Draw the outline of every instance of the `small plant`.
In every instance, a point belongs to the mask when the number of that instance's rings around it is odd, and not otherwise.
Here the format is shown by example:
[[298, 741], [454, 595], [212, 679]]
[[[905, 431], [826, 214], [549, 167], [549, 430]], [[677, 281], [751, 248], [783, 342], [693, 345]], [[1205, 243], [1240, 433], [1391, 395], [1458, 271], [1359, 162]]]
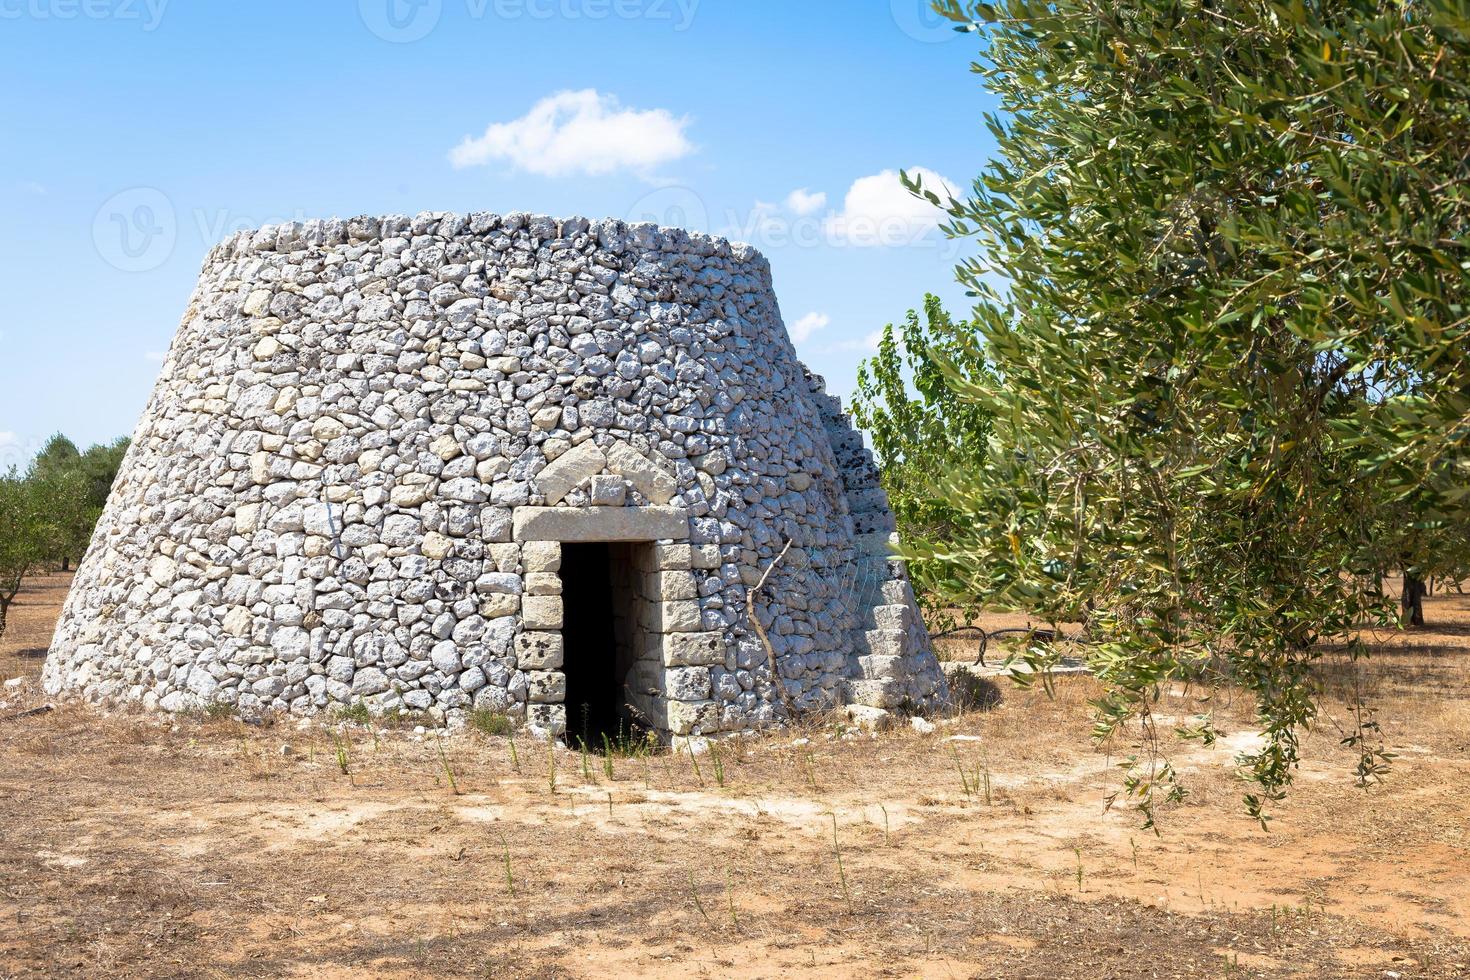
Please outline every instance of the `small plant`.
[[589, 766], [589, 760], [586, 742], [583, 740], [579, 740], [579, 745], [581, 764], [584, 780], [584, 782], [592, 782], [593, 778]]
[[879, 804], [883, 817], [883, 825], [885, 846], [891, 845], [891, 840], [889, 822], [889, 818], [885, 805]]
[[727, 865], [725, 878], [727, 906], [733, 927], [739, 929], [740, 925], [733, 897], [733, 888], [730, 869]]
[[688, 879], [690, 894], [699, 913], [707, 925], [712, 926], [713, 924], [701, 901], [691, 874]]
[[1077, 886], [1079, 893], [1083, 891], [1084, 869], [1081, 855], [1080, 846], [1074, 845], [1073, 849], [1076, 860], [1076, 869], [1075, 874]]
[[503, 849], [503, 861], [505, 878], [510, 898], [515, 896], [515, 883], [512, 872], [511, 859], [507, 840], [502, 833], [501, 838]]
[[435, 742], [442, 769], [452, 792], [456, 795], [463, 795], [458, 783], [443, 746], [442, 739], [436, 736]]
[[845, 873], [838, 837], [838, 830], [836, 814], [832, 813], [834, 850], [839, 882], [850, 915], [852, 911], [852, 901]]
[[713, 772], [717, 785], [722, 789], [725, 785], [725, 769], [717, 743], [711, 743], [711, 752]]
[[814, 764], [814, 752], [808, 751], [803, 754], [803, 762], [808, 781], [813, 791], [819, 791]]
[[610, 781], [614, 779], [613, 747], [607, 735], [604, 731], [601, 736], [603, 744], [603, 769], [605, 777]]
[[351, 776], [349, 750], [347, 742], [333, 727], [330, 732], [334, 747], [336, 762], [342, 774]]
[[555, 755], [555, 739], [548, 739], [547, 743], [548, 751], [548, 782], [550, 793], [555, 795], [557, 790], [557, 771]]
[[469, 712], [467, 719], [469, 726], [482, 734], [490, 736], [511, 736], [516, 727], [514, 720], [505, 714], [485, 709], [474, 709]]
[[700, 786], [705, 787], [705, 781], [695, 753], [693, 747], [693, 743], [686, 740], [686, 748]]
[[214, 700], [209, 702], [204, 709], [204, 718], [208, 721], [218, 721], [227, 719], [233, 716], [235, 709], [233, 705], [223, 701]]
[[515, 741], [513, 734], [508, 735], [511, 758], [514, 771], [519, 774], [521, 772], [521, 768]]
[[338, 721], [362, 724], [368, 724], [371, 720], [371, 714], [365, 702], [359, 701], [348, 705], [344, 705], [335, 709], [334, 716]]

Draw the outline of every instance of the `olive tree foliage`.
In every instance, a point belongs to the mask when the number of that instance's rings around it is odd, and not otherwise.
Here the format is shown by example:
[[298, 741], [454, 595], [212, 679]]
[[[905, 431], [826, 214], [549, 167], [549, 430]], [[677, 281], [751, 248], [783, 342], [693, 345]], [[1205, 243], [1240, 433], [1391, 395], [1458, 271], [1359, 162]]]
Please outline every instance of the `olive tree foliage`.
[[66, 564], [85, 552], [129, 444], [125, 438], [107, 445], [93, 446], [84, 453], [62, 435], [56, 435], [44, 446], [23, 476], [13, 469], [0, 475], [0, 638], [4, 635], [7, 617], [27, 576], [49, 565]]
[[[994, 4], [941, 0], [936, 7], [979, 41], [982, 58], [974, 67], [1003, 110], [987, 120], [1000, 149], [965, 201], [949, 202], [949, 234], [974, 237], [978, 251], [958, 272], [977, 299], [971, 345], [993, 370], [948, 366], [951, 387], [994, 420], [982, 466], [957, 468], [938, 482], [945, 507], [960, 515], [946, 535], [911, 542], [909, 553], [954, 602], [1018, 608], [1088, 625], [1088, 655], [1105, 692], [1095, 703], [1098, 739], [1138, 726], [1143, 749], [1124, 762], [1122, 793], [1152, 821], [1156, 806], [1184, 792], [1160, 749], [1154, 701], [1170, 683], [1224, 677], [1254, 693], [1264, 745], [1241, 758], [1248, 810], [1260, 820], [1287, 789], [1298, 761], [1298, 735], [1320, 715], [1312, 664], [1330, 648], [1361, 655], [1360, 628], [1397, 622], [1393, 604], [1380, 588], [1380, 534], [1395, 506], [1410, 500], [1419, 523], [1454, 520], [1470, 486], [1466, 447], [1470, 434], [1470, 8], [1465, 0], [1270, 2], [1266, 0], [1004, 0]], [[1370, 712], [1360, 707], [1341, 723], [1366, 785], [1387, 767]], [[1201, 715], [1170, 726], [1183, 738], [1214, 739], [1207, 703]], [[1046, 650], [1026, 654], [1044, 667]]]
[[46, 535], [46, 559], [60, 563], [65, 570], [73, 559], [79, 559], [86, 550], [128, 446], [127, 438], [103, 445], [95, 445], [82, 453], [65, 435], [57, 434], [50, 439], [33, 461], [27, 473], [27, 479], [43, 488], [47, 506], [47, 521], [41, 526]]
[[[970, 323], [954, 323], [936, 296], [925, 295], [923, 318], [913, 309], [896, 329], [892, 323], [884, 327], [876, 355], [859, 366], [858, 389], [852, 403], [856, 423], [869, 434], [881, 479], [903, 538], [946, 540], [965, 516], [933, 493], [940, 478], [958, 468], [974, 468], [983, 460], [990, 430], [990, 416], [975, 402], [961, 398], [946, 379], [940, 363], [946, 363], [974, 378], [988, 371], [979, 351], [967, 339], [974, 334]], [[929, 625], [942, 628], [952, 624], [945, 594], [930, 583], [930, 564], [921, 559], [912, 561], [909, 569]], [[964, 612], [974, 612], [971, 602]]]
[[3, 639], [10, 609], [26, 576], [44, 560], [47, 544], [47, 532], [44, 526], [44, 496], [39, 484], [23, 479], [14, 470], [0, 475], [0, 639]]

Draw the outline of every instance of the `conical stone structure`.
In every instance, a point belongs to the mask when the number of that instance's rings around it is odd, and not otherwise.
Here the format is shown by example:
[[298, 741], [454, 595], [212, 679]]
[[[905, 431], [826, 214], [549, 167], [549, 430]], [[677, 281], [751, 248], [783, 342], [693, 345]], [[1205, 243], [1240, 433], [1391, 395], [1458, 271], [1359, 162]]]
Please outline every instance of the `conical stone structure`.
[[749, 246], [669, 228], [540, 216], [438, 213], [295, 223], [240, 234], [212, 250], [68, 599], [44, 671], [47, 692], [177, 711], [222, 702], [247, 715], [273, 711], [305, 715], [350, 702], [453, 719], [472, 709], [493, 710], [553, 732], [614, 731], [633, 720], [672, 737], [754, 729], [798, 712], [851, 703], [919, 711], [942, 703], [947, 691], [900, 562], [887, 557], [894, 524], [870, 457], [840, 406], [799, 363], [780, 317], [766, 260]]

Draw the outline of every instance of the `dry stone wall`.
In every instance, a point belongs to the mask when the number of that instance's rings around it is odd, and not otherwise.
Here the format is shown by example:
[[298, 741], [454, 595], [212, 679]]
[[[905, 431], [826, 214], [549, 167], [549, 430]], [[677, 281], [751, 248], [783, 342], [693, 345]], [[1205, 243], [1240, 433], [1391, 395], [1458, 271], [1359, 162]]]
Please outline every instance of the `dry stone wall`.
[[[308, 714], [351, 701], [454, 719], [473, 706], [501, 711], [553, 732], [565, 727], [560, 546], [567, 541], [648, 542], [637, 584], [639, 647], [628, 694], [653, 725], [677, 736], [748, 730], [800, 711], [849, 702], [924, 709], [946, 695], [900, 564], [886, 557], [893, 524], [867, 453], [837, 403], [798, 362], [779, 315], [766, 260], [748, 246], [672, 229], [542, 216], [437, 213], [294, 223], [237, 235], [210, 253], [65, 609], [43, 674], [47, 691], [177, 711], [220, 701], [247, 715], [270, 711]], [[750, 591], [789, 539], [793, 544], [758, 597]], [[751, 602], [772, 647], [767, 652], [747, 618]]]

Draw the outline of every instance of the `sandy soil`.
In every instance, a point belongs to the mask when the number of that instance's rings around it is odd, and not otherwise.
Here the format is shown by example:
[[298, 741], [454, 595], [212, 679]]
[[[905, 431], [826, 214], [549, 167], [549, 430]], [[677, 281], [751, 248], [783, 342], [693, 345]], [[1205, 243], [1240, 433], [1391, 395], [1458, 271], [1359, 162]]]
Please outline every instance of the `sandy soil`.
[[[604, 760], [533, 742], [466, 733], [443, 738], [354, 726], [103, 715], [77, 705], [0, 724], [0, 976], [411, 977], [427, 976], [1444, 977], [1470, 974], [1470, 598], [1432, 598], [1429, 629], [1383, 638], [1361, 677], [1399, 759], [1386, 785], [1359, 790], [1330, 717], [1308, 736], [1301, 781], [1266, 833], [1242, 814], [1231, 759], [1252, 741], [1245, 704], [1214, 705], [1230, 736], [1213, 747], [1171, 750], [1193, 793], [1163, 815], [1159, 836], [1141, 829], [1137, 813], [1107, 806], [1127, 744], [1095, 749], [1087, 742], [1089, 677], [1059, 678], [1056, 698], [1005, 687], [999, 707], [944, 720], [933, 733], [851, 734], [833, 721], [724, 746], [718, 758], [677, 756]], [[35, 678], [67, 580], [56, 574], [30, 588], [0, 651], [0, 678]], [[33, 680], [0, 689], [0, 720], [45, 703]], [[1181, 718], [1203, 709], [1195, 694], [1176, 690], [1159, 708]], [[1323, 670], [1330, 693], [1348, 685], [1341, 666]]]

